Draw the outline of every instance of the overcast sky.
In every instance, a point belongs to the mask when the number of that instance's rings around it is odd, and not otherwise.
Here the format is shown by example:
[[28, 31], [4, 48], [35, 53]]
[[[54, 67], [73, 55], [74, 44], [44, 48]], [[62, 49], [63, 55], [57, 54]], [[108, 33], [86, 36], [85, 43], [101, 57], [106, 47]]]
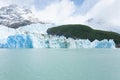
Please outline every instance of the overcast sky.
[[37, 17], [41, 20], [45, 20], [52, 21], [58, 23], [84, 23], [84, 21], [92, 17], [100, 19], [102, 19], [116, 25], [119, 25], [120, 23], [120, 0], [0, 0], [0, 7], [5, 6], [11, 4], [16, 4], [20, 6], [25, 6], [31, 9], [35, 15]]

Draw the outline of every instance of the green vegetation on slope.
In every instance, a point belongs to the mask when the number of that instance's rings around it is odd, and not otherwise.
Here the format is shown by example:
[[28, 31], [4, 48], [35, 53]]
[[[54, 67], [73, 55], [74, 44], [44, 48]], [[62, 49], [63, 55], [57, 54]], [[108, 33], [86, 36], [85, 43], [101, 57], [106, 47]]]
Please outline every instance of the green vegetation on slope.
[[70, 37], [76, 39], [89, 39], [90, 41], [94, 41], [96, 39], [101, 40], [106, 39], [110, 40], [108, 39], [113, 39], [114, 40], [116, 44], [120, 44], [120, 34], [113, 32], [99, 30], [95, 30], [85, 25], [75, 24], [77, 25], [64, 25], [56, 27], [50, 28], [47, 30], [47, 33], [51, 35], [55, 35], [62, 36], [62, 35], [68, 38]]

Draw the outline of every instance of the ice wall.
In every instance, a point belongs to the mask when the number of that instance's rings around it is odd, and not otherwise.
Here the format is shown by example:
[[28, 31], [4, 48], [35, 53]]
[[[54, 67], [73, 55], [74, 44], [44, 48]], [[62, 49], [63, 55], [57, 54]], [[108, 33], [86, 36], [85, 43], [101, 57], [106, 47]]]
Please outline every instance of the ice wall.
[[92, 42], [91, 42], [87, 39], [81, 39], [75, 40], [71, 38], [66, 39], [64, 36], [53, 36], [45, 34], [37, 34], [33, 33], [35, 34], [17, 34], [12, 36], [8, 36], [7, 38], [3, 40], [2, 38], [0, 41], [1, 41], [0, 44], [0, 48], [115, 48], [115, 44], [113, 40], [104, 40], [100, 41], [96, 40]]

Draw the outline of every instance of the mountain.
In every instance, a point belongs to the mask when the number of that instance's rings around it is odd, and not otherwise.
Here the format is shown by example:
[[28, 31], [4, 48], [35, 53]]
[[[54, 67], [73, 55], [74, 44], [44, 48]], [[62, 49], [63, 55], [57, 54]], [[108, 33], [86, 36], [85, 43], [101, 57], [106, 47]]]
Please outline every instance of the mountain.
[[[2, 7], [0, 10], [0, 48], [42, 48], [64, 48], [114, 48], [115, 46], [114, 41], [112, 40], [102, 40], [103, 39], [113, 39], [115, 38], [115, 42], [120, 42], [119, 39], [120, 38], [119, 34], [110, 32], [106, 32], [97, 30], [93, 30], [93, 29], [87, 26], [82, 25], [65, 25], [59, 26], [62, 24], [55, 24], [47, 22], [39, 21], [34, 15], [31, 10], [28, 9], [24, 7], [19, 7], [16, 5], [9, 5], [11, 6]], [[65, 37], [61, 36], [62, 37], [48, 35], [51, 34], [57, 34], [58, 32], [58, 35], [64, 35]], [[59, 27], [55, 29], [55, 33], [53, 30], [54, 28], [52, 27], [57, 26]], [[71, 38], [71, 39], [67, 39], [66, 37], [72, 37]], [[86, 21], [89, 22], [92, 21], [90, 20]], [[99, 39], [94, 41], [93, 41], [94, 39]], [[46, 30], [48, 33], [49, 34], [46, 34]], [[78, 39], [79, 37], [79, 40], [75, 40]], [[100, 40], [101, 40], [103, 41], [97, 41]], [[75, 39], [72, 39], [73, 37]], [[88, 40], [89, 38], [90, 40], [90, 41]], [[67, 28], [65, 27], [67, 26]], [[107, 34], [107, 38], [106, 36]], [[114, 35], [115, 37], [113, 37]], [[82, 43], [82, 47], [81, 45]], [[73, 27], [75, 28], [72, 28]], [[48, 28], [48, 31], [47, 30]], [[80, 30], [82, 31], [79, 31]], [[82, 39], [84, 40], [81, 40]], [[94, 42], [91, 42], [92, 41]]]
[[97, 40], [101, 40], [108, 39], [108, 40], [113, 39], [117, 45], [116, 46], [119, 44], [120, 44], [120, 34], [113, 32], [99, 30], [93, 29], [91, 27], [84, 25], [79, 25], [81, 24], [75, 25], [76, 24], [72, 25], [64, 25], [56, 27], [50, 28], [47, 30], [47, 32], [49, 35], [53, 35], [64, 36], [68, 38], [81, 39], [90, 39], [88, 40], [93, 41], [97, 39]]
[[41, 21], [37, 18], [35, 16], [32, 12], [32, 11], [24, 7], [22, 7], [15, 5], [11, 5], [3, 7], [0, 10], [0, 35], [1, 33], [0, 38], [1, 41], [0, 42], [5, 40], [2, 39], [6, 39], [6, 38], [11, 35], [22, 34], [27, 34], [25, 33], [33, 34], [31, 33], [35, 34], [37, 33], [38, 34], [46, 34], [46, 30], [51, 27], [55, 26], [55, 24], [50, 22], [45, 21]]
[[15, 29], [20, 27], [32, 24], [36, 23], [40, 23], [43, 24], [45, 23], [40, 21], [36, 18], [35, 18], [31, 10], [28, 9], [24, 7], [19, 7], [16, 5], [8, 5], [10, 6], [2, 7], [0, 10], [0, 25], [3, 25], [11, 28], [15, 28]]

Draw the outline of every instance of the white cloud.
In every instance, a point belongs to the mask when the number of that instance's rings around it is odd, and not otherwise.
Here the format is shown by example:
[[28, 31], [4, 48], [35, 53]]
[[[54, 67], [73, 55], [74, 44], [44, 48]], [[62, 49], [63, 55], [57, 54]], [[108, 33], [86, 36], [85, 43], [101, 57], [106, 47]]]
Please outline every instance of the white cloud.
[[4, 6], [8, 6], [11, 2], [10, 0], [6, 1], [4, 0], [0, 0], [0, 8]]
[[30, 8], [31, 5], [35, 5], [33, 4], [34, 2], [34, 0], [0, 0], [0, 7], [7, 6], [11, 4], [17, 4], [19, 6], [24, 6]]
[[101, 0], [87, 15], [88, 17], [92, 17], [100, 19], [104, 19], [103, 20], [113, 24], [116, 25], [120, 25], [120, 0], [108, 0], [110, 1], [105, 0]]
[[[70, 24], [71, 23], [84, 23], [85, 19], [86, 21], [87, 19], [92, 17], [105, 20], [106, 21], [107, 21], [116, 25], [119, 25], [120, 21], [120, 0], [99, 0], [98, 3], [97, 0], [85, 0], [86, 4], [87, 3], [86, 5], [88, 5], [89, 1], [93, 6], [94, 1], [97, 2], [97, 3], [94, 7], [87, 12], [87, 15], [81, 16], [81, 14], [77, 14], [77, 15], [75, 14], [78, 9], [79, 8], [81, 9], [80, 7], [76, 6], [73, 1], [75, 0], [50, 0], [52, 1], [51, 4], [47, 5], [44, 9], [38, 11], [38, 9], [36, 9], [36, 4], [34, 2], [38, 0], [7, 0], [3, 1], [5, 0], [0, 0], [0, 7], [3, 6], [5, 6], [11, 4], [16, 4], [20, 6], [26, 6], [30, 8], [32, 8], [32, 10], [39, 19], [44, 21], [45, 20], [52, 21], [56, 23], [66, 23]], [[88, 7], [89, 8], [89, 6], [87, 7], [85, 6], [86, 9], [85, 9], [86, 11]], [[83, 9], [85, 8], [82, 8], [82, 10]], [[41, 1], [43, 0], [39, 0]], [[83, 4], [85, 5], [85, 3]], [[80, 6], [82, 7], [84, 6]], [[53, 2], [54, 1], [56, 2]]]
[[99, 16], [97, 15], [103, 16], [105, 16], [100, 14], [105, 12], [102, 11], [107, 9], [106, 8], [110, 6], [114, 1], [115, 0], [109, 0], [109, 2], [106, 0], [102, 0], [98, 2], [91, 10], [91, 11], [88, 12], [87, 16], [92, 17], [98, 16], [97, 17]]
[[68, 24], [77, 23], [77, 24], [81, 23], [85, 23], [84, 22], [86, 19], [86, 17], [82, 16], [79, 14], [76, 15], [75, 13], [78, 9], [78, 8], [74, 3], [72, 0], [50, 0], [52, 1], [56, 1], [54, 2], [53, 2], [45, 7], [44, 9], [40, 10], [36, 9], [36, 4], [34, 2], [38, 0], [5, 0], [7, 1], [0, 0], [0, 4], [3, 6], [11, 4], [16, 4], [20, 6], [26, 6], [32, 9], [33, 12], [36, 16], [37, 17], [42, 21], [50, 21], [52, 22], [66, 24], [64, 23]]
[[[85, 6], [84, 8], [81, 8], [75, 5], [73, 1], [69, 0], [59, 0], [61, 1], [54, 2], [51, 4], [47, 6], [46, 7], [45, 9], [38, 11], [34, 8], [34, 10], [32, 7], [32, 9], [37, 15], [35, 16], [39, 17], [40, 20], [48, 20], [58, 23], [64, 23], [68, 24], [72, 23], [70, 24], [75, 23], [84, 23], [85, 19], [86, 21], [87, 19], [92, 17], [93, 18], [100, 19], [112, 24], [117, 25], [119, 25], [120, 23], [120, 0], [108, 0], [110, 1], [106, 0], [96, 0], [89, 1], [91, 0], [85, 0], [84, 6], [86, 2], [87, 3], [86, 5], [89, 3], [91, 3], [88, 5], [92, 5], [93, 5], [94, 1], [95, 1], [94, 7], [92, 7], [89, 9], [89, 7]], [[86, 15], [82, 16], [81, 14], [77, 14], [76, 16], [75, 12], [79, 9], [77, 8], [83, 9], [80, 11], [88, 10], [88, 8], [89, 10], [87, 13]], [[81, 7], [83, 7], [82, 4]]]
[[32, 9], [35, 14], [38, 14], [36, 16], [41, 20], [48, 20], [58, 23], [63, 23], [68, 21], [65, 21], [69, 19], [67, 18], [70, 18], [74, 13], [76, 9], [76, 7], [72, 1], [68, 0], [61, 0], [60, 2], [56, 2], [51, 4], [47, 6], [44, 10], [36, 11], [34, 7]]
[[30, 5], [34, 5], [33, 2], [34, 4], [34, 0], [12, 0], [11, 2], [20, 6], [25, 6], [29, 8], [32, 6]]

